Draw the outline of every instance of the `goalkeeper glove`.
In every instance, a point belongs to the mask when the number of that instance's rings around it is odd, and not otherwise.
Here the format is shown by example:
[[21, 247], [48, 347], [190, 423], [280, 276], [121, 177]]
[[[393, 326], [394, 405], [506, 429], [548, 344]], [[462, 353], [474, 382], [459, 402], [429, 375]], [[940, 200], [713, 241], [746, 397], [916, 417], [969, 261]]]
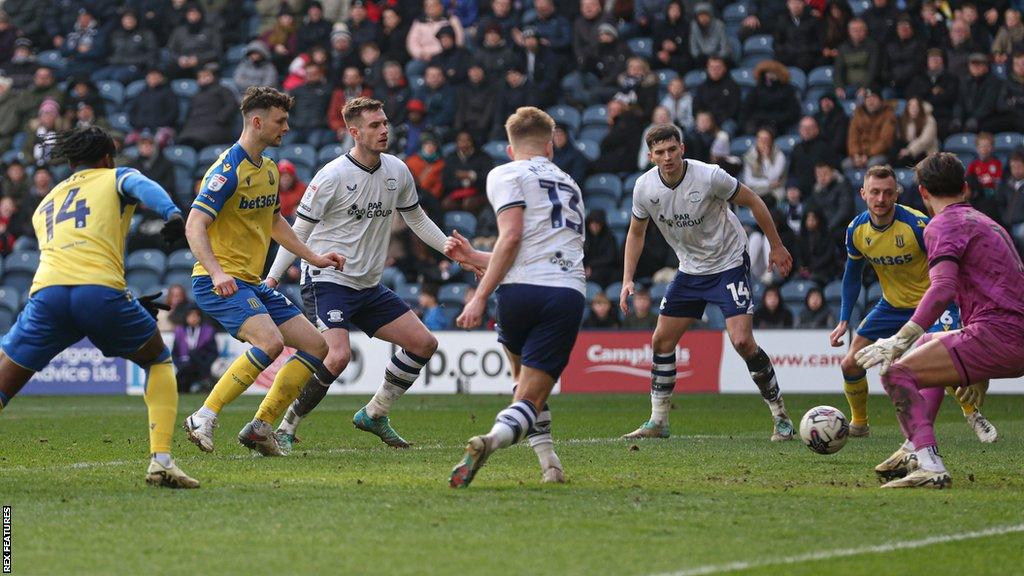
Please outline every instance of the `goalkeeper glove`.
[[955, 390], [955, 394], [960, 403], [971, 405], [976, 408], [980, 408], [984, 401], [988, 386], [988, 380], [959, 387]]
[[889, 338], [881, 339], [857, 352], [855, 358], [858, 365], [862, 368], [866, 369], [881, 363], [880, 374], [885, 375], [892, 364], [916, 342], [924, 333], [924, 329], [912, 322], [907, 322], [896, 334]]
[[142, 296], [137, 299], [138, 301], [149, 314], [156, 320], [158, 313], [159, 310], [170, 311], [170, 306], [165, 303], [155, 301], [162, 296], [162, 291], [158, 291], [158, 292]]
[[161, 230], [161, 234], [164, 242], [167, 246], [171, 246], [175, 244], [185, 237], [185, 223], [181, 214], [176, 213], [167, 220]]

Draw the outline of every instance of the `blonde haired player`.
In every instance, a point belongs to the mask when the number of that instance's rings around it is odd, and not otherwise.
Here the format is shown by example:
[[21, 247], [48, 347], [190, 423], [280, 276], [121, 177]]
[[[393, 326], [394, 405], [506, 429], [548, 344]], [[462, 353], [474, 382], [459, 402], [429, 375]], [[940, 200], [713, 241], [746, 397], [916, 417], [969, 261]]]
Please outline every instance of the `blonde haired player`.
[[492, 453], [528, 437], [540, 459], [544, 482], [564, 482], [561, 463], [554, 452], [550, 432], [550, 414], [546, 403], [554, 384], [567, 363], [581, 323], [585, 302], [585, 280], [583, 260], [585, 210], [578, 185], [552, 162], [554, 121], [548, 114], [534, 107], [521, 107], [505, 123], [509, 142], [508, 153], [513, 161], [493, 169], [487, 178], [487, 194], [497, 216], [498, 238], [492, 253], [475, 251], [463, 237], [456, 235], [445, 253], [457, 260], [485, 270], [475, 294], [456, 321], [459, 327], [469, 329], [480, 324], [490, 294], [498, 294], [498, 339], [505, 347], [511, 362], [516, 385], [513, 402], [499, 413], [490, 433], [470, 438], [463, 458], [452, 470], [449, 483], [452, 488], [467, 487]]

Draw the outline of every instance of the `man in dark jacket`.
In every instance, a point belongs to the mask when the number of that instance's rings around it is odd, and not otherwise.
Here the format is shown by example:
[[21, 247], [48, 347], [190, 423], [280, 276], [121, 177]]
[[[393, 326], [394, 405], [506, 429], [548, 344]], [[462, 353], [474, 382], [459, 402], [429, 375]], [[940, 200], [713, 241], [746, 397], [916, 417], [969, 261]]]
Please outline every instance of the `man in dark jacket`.
[[465, 83], [469, 67], [473, 61], [473, 56], [467, 49], [457, 44], [454, 29], [450, 26], [444, 26], [437, 32], [436, 36], [442, 46], [442, 51], [431, 58], [428, 65], [439, 67], [444, 73], [449, 85], [456, 87]]
[[820, 164], [837, 167], [838, 161], [829, 142], [825, 141], [821, 136], [818, 124], [812, 116], [805, 116], [800, 120], [799, 127], [801, 141], [795, 145], [790, 155], [789, 173], [789, 180], [799, 188], [804, 198], [808, 197], [815, 184], [815, 169]]
[[639, 110], [618, 99], [613, 99], [607, 106], [607, 115], [610, 128], [600, 144], [601, 153], [596, 163], [602, 172], [617, 173], [635, 172], [644, 128]]
[[847, 150], [847, 140], [849, 124], [849, 119], [843, 107], [834, 94], [825, 94], [819, 98], [819, 111], [813, 116], [820, 129], [823, 139], [829, 144], [831, 149], [837, 158], [845, 157]]
[[566, 125], [560, 123], [555, 126], [553, 137], [553, 162], [561, 169], [568, 174], [577, 182], [583, 182], [588, 172], [588, 160], [576, 146]]
[[485, 153], [477, 148], [475, 141], [468, 131], [458, 132], [456, 139], [456, 151], [445, 158], [442, 176], [443, 190], [441, 205], [444, 210], [464, 210], [475, 214], [486, 201], [486, 177], [493, 165], [492, 159]]
[[767, 60], [759, 63], [753, 71], [758, 84], [750, 91], [745, 100], [741, 115], [744, 132], [753, 135], [759, 128], [767, 126], [773, 129], [775, 134], [785, 134], [800, 117], [800, 104], [796, 90], [789, 82], [789, 71], [779, 61]]
[[868, 28], [865, 22], [859, 18], [855, 18], [848, 23], [848, 40], [839, 46], [838, 51], [834, 64], [834, 79], [836, 95], [841, 99], [846, 99], [855, 95], [846, 93], [850, 90], [858, 91], [871, 85], [878, 80], [880, 72], [880, 51], [874, 39], [868, 36]]
[[483, 34], [483, 45], [476, 50], [476, 62], [482, 66], [487, 76], [496, 86], [500, 85], [505, 73], [518, 58], [511, 42], [504, 39], [498, 26], [492, 24]]
[[2, 8], [8, 15], [12, 24], [22, 37], [27, 39], [37, 45], [50, 42], [50, 37], [47, 33], [45, 26], [48, 14], [51, 7], [48, 3], [37, 0], [6, 0]]
[[468, 81], [457, 89], [457, 107], [454, 124], [456, 132], [468, 132], [473, 138], [475, 142], [484, 142], [489, 135], [494, 118], [495, 98], [495, 92], [487, 78], [481, 65], [475, 64], [469, 68]]
[[596, 59], [598, 46], [598, 26], [607, 21], [600, 0], [580, 0], [580, 13], [576, 18], [573, 24], [572, 45], [573, 54], [577, 65], [581, 66]]
[[120, 26], [110, 34], [110, 52], [106, 67], [100, 69], [92, 75], [93, 80], [113, 80], [126, 85], [135, 80], [142, 78], [148, 68], [158, 61], [159, 49], [155, 36], [151, 30], [139, 28], [137, 14], [132, 10], [127, 10], [121, 15]]
[[173, 78], [192, 77], [203, 65], [219, 60], [221, 53], [221, 36], [219, 31], [207, 25], [203, 13], [198, 5], [192, 3], [186, 10], [186, 23], [176, 28], [172, 33], [168, 41], [167, 48], [171, 58], [171, 64], [170, 73]]
[[426, 68], [424, 76], [424, 88], [420, 97], [427, 107], [426, 120], [432, 131], [443, 141], [450, 139], [450, 130], [455, 118], [456, 106], [456, 96], [455, 91], [447, 82], [443, 71], [437, 66], [430, 65]]
[[191, 194], [184, 198], [178, 197], [175, 193], [175, 178], [174, 165], [164, 157], [156, 143], [153, 133], [143, 130], [137, 141], [138, 156], [127, 165], [137, 169], [144, 175], [156, 182], [175, 199], [175, 203], [183, 210], [190, 206], [193, 199]]
[[388, 61], [383, 64], [381, 82], [373, 88], [375, 98], [383, 102], [385, 112], [391, 125], [400, 125], [406, 121], [407, 113], [407, 104], [411, 97], [411, 92], [401, 64], [395, 61]]
[[1007, 100], [1007, 105], [1013, 118], [1015, 130], [1020, 131], [1024, 130], [1024, 53], [1015, 53], [1012, 58], [1010, 69], [1007, 74], [1006, 88]]
[[914, 29], [911, 19], [905, 15], [897, 21], [895, 35], [886, 45], [885, 50], [887, 64], [885, 74], [885, 85], [893, 89], [899, 94], [903, 94], [907, 86], [916, 78], [921, 77], [923, 70], [923, 62], [922, 55], [926, 47], [924, 41], [919, 38]]
[[490, 13], [481, 17], [477, 23], [476, 43], [478, 46], [484, 44], [486, 32], [496, 29], [500, 37], [511, 43], [513, 39], [513, 32], [519, 27], [519, 17], [514, 9], [512, 0], [492, 0]]
[[778, 0], [751, 0], [747, 3], [749, 15], [743, 20], [738, 36], [741, 41], [753, 35], [770, 33], [772, 25], [778, 21], [780, 17], [784, 16], [787, 8], [785, 4]]
[[854, 191], [844, 177], [827, 162], [820, 160], [814, 169], [814, 185], [812, 191], [807, 201], [807, 210], [818, 210], [825, 214], [828, 223], [828, 227], [838, 245], [843, 245], [845, 241], [846, 228], [855, 215]]
[[861, 16], [867, 25], [870, 36], [876, 40], [879, 44], [884, 44], [892, 39], [897, 20], [900, 14], [893, 0], [873, 0], [872, 4]]
[[146, 86], [130, 103], [128, 108], [129, 120], [135, 132], [128, 137], [126, 143], [130, 144], [137, 138], [142, 130], [147, 130], [156, 135], [157, 141], [163, 144], [172, 136], [178, 124], [179, 110], [179, 99], [167, 82], [161, 68], [152, 68], [146, 74], [145, 78]]
[[307, 16], [296, 32], [296, 45], [298, 54], [306, 52], [315, 46], [328, 47], [332, 24], [323, 18], [323, 6], [319, 1], [315, 0], [307, 4]]
[[35, 117], [41, 104], [45, 100], [50, 99], [59, 103], [63, 101], [63, 95], [60, 89], [55, 83], [53, 71], [49, 67], [42, 66], [36, 69], [31, 86], [20, 92], [12, 103], [17, 111], [18, 122], [19, 126], [25, 127], [30, 120]]
[[819, 19], [814, 17], [804, 0], [787, 0], [787, 13], [781, 16], [776, 24], [774, 38], [774, 52], [777, 59], [787, 66], [794, 66], [808, 71], [821, 63], [821, 48], [823, 40], [823, 28]]
[[1012, 118], [1007, 110], [1005, 82], [990, 72], [988, 56], [982, 53], [975, 53], [969, 57], [969, 77], [963, 81], [954, 114], [954, 120], [950, 127], [952, 132], [964, 131], [971, 132], [985, 131], [994, 133], [1013, 130]]
[[506, 138], [504, 124], [508, 117], [520, 107], [534, 105], [536, 101], [533, 85], [529, 81], [520, 63], [516, 63], [504, 74], [504, 81], [497, 90], [494, 111], [494, 117], [490, 136], [490, 140], [502, 140]]
[[723, 128], [727, 121], [736, 122], [739, 114], [741, 98], [741, 91], [739, 86], [728, 73], [724, 59], [712, 57], [708, 59], [706, 68], [707, 74], [707, 80], [696, 89], [693, 104], [694, 112], [707, 111], [713, 115], [716, 124]]
[[521, 55], [524, 70], [528, 78], [535, 87], [538, 98], [537, 106], [546, 107], [557, 102], [560, 90], [559, 78], [560, 74], [557, 59], [551, 49], [541, 43], [541, 39], [535, 29], [528, 27], [523, 30], [523, 48]]
[[290, 132], [285, 136], [289, 142], [307, 143], [317, 147], [335, 140], [335, 134], [327, 127], [327, 111], [333, 90], [324, 77], [324, 72], [321, 65], [311, 61], [305, 65], [306, 82], [293, 90], [291, 94], [295, 99], [289, 115]]
[[951, 133], [949, 128], [952, 121], [954, 108], [959, 98], [959, 80], [956, 76], [945, 69], [945, 57], [943, 51], [938, 48], [930, 48], [926, 54], [926, 72], [917, 76], [907, 87], [905, 94], [907, 98], [916, 97], [930, 103], [938, 126], [940, 139]]
[[101, 24], [87, 8], [80, 8], [74, 27], [67, 35], [61, 47], [61, 52], [67, 62], [62, 74], [69, 77], [87, 77], [100, 68], [105, 60], [107, 52], [107, 43], [110, 30], [109, 26]]
[[212, 63], [204, 66], [197, 76], [199, 91], [193, 98], [178, 141], [182, 144], [190, 146], [198, 150], [211, 145], [229, 143], [234, 137], [232, 124], [238, 112], [238, 104], [234, 95], [229, 89], [219, 84], [217, 76], [218, 66]]

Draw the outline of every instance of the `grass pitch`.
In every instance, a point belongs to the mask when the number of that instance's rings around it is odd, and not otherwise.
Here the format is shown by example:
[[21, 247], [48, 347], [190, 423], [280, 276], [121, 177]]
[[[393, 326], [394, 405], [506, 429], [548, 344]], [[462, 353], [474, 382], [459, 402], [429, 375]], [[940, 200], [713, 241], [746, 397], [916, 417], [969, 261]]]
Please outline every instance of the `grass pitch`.
[[[351, 426], [350, 419], [366, 398], [332, 396], [303, 425], [295, 455], [280, 459], [250, 458], [235, 441], [235, 434], [254, 412], [258, 399], [245, 396], [222, 414], [215, 453], [202, 454], [176, 431], [175, 459], [204, 486], [194, 491], [159, 490], [143, 484], [147, 448], [143, 399], [123, 397], [18, 397], [0, 418], [0, 504], [12, 506], [12, 565], [14, 574], [443, 574], [727, 574], [1021, 574], [1024, 560], [1024, 396], [990, 396], [985, 412], [1001, 432], [997, 445], [980, 445], [952, 402], [946, 402], [938, 424], [939, 443], [954, 480], [953, 491], [879, 491], [871, 469], [901, 441], [891, 406], [885, 397], [871, 397], [872, 438], [852, 440], [835, 456], [818, 456], [798, 442], [770, 444], [768, 410], [757, 396], [678, 396], [672, 418], [674, 438], [633, 443], [616, 439], [642, 422], [650, 409], [646, 396], [561, 396], [552, 400], [555, 441], [570, 483], [543, 486], [533, 452], [523, 445], [495, 454], [468, 490], [449, 490], [446, 479], [468, 436], [486, 431], [509, 397], [409, 396], [392, 413], [394, 426], [416, 446], [397, 452]], [[786, 397], [794, 420], [818, 403], [846, 408], [843, 396], [790, 396]], [[180, 416], [198, 406], [202, 398], [183, 396]]]

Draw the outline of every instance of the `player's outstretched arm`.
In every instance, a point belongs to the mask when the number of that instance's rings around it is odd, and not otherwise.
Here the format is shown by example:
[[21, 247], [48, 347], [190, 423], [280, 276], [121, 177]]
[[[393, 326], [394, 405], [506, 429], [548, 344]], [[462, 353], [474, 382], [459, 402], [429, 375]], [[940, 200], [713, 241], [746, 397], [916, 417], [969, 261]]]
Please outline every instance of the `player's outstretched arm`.
[[634, 294], [634, 277], [637, 264], [644, 247], [646, 230], [650, 219], [641, 219], [633, 215], [626, 238], [624, 252], [624, 262], [622, 286], [619, 304], [623, 314], [628, 313], [628, 298]]
[[497, 214], [498, 238], [489, 260], [489, 266], [480, 281], [474, 296], [457, 319], [456, 324], [463, 329], [472, 329], [480, 324], [488, 299], [503, 279], [514, 262], [521, 246], [524, 224], [524, 209], [521, 205], [503, 210]]
[[318, 268], [334, 268], [341, 271], [344, 267], [345, 257], [332, 252], [321, 255], [315, 253], [307, 247], [303, 241], [298, 238], [292, 227], [278, 212], [275, 217], [271, 233], [272, 238], [284, 249]]
[[446, 242], [448, 238], [426, 213], [421, 206], [417, 205], [415, 208], [399, 211], [403, 219], [412, 231], [425, 243], [438, 252], [444, 254]]
[[230, 296], [237, 292], [237, 285], [234, 278], [224, 273], [213, 252], [208, 233], [208, 229], [215, 219], [200, 209], [193, 208], [190, 212], [185, 227], [185, 233], [190, 249], [195, 257], [210, 275], [214, 288], [214, 292], [222, 297]]
[[756, 222], [769, 241], [770, 247], [769, 262], [781, 276], [787, 276], [792, 268], [792, 256], [783, 244], [776, 228], [770, 212], [763, 200], [759, 197], [746, 185], [738, 184], [738, 190], [732, 202], [738, 205], [750, 208], [752, 212]]
[[[276, 288], [284, 274], [296, 259], [297, 256], [282, 246], [278, 250], [265, 282], [270, 288]], [[317, 223], [301, 218], [296, 218], [295, 224], [292, 226], [292, 230], [298, 240], [305, 244]]]
[[831, 346], [838, 347], [843, 345], [843, 338], [848, 330], [848, 324], [852, 314], [853, 307], [860, 292], [865, 262], [864, 258], [853, 258], [848, 255], [842, 281], [842, 287], [840, 313], [840, 321], [830, 335]]

